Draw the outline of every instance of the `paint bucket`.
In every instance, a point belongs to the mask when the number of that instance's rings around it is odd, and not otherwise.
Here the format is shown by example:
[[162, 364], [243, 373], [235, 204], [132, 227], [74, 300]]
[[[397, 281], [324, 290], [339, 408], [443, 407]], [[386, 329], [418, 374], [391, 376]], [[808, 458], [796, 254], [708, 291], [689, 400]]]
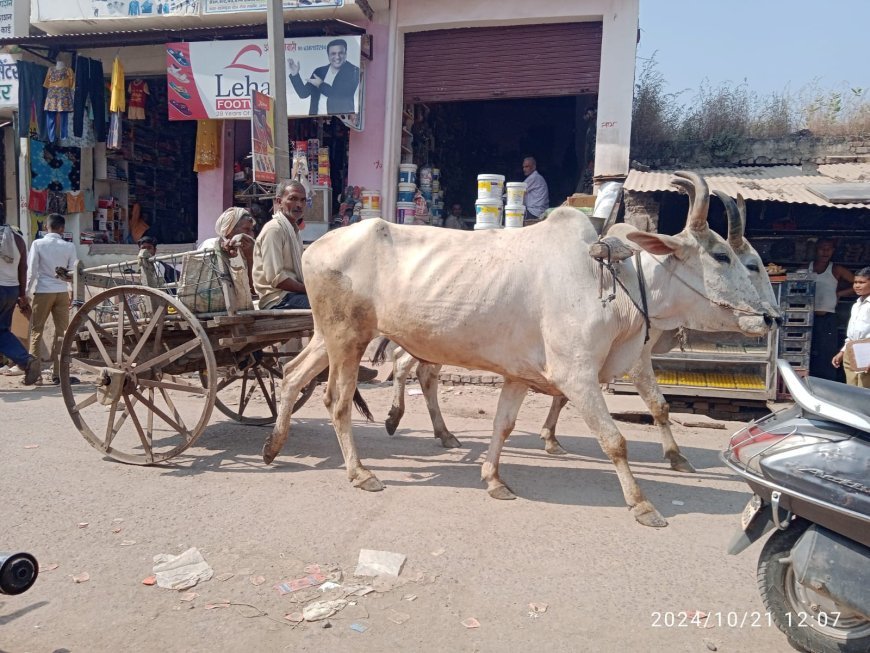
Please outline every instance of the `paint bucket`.
[[399, 176], [398, 183], [407, 183], [416, 184], [417, 180], [417, 165], [412, 163], [399, 164]]
[[433, 198], [433, 193], [431, 189], [426, 187], [421, 187], [420, 192], [423, 197], [427, 202], [431, 202]]
[[414, 202], [397, 202], [396, 207], [396, 224], [412, 224], [415, 216], [415, 206]]
[[439, 192], [441, 189], [440, 180], [436, 179], [433, 179], [432, 186], [433, 192]]
[[363, 190], [361, 193], [362, 210], [380, 211], [380, 192], [372, 190]]
[[433, 190], [431, 194], [431, 201], [434, 203], [443, 202], [443, 193], [439, 190], [438, 190], [433, 187]]
[[520, 204], [521, 205], [507, 205], [505, 208], [505, 228], [522, 228], [525, 212], [525, 206]]
[[502, 205], [500, 200], [490, 199], [479, 199], [475, 202], [476, 224], [482, 224], [501, 225], [501, 220]]
[[366, 209], [361, 209], [360, 216], [362, 220], [368, 219], [379, 218], [381, 217], [381, 213], [379, 209], [374, 210]]
[[417, 188], [415, 184], [411, 183], [398, 183], [398, 191], [397, 202], [402, 203], [409, 202], [413, 203]]
[[480, 174], [478, 177], [478, 200], [497, 200], [501, 203], [505, 178], [503, 175], [489, 174]]
[[433, 206], [430, 210], [430, 214], [432, 218], [439, 218], [439, 219], [443, 217], [443, 207], [437, 207]]
[[520, 205], [524, 204], [524, 200], [527, 188], [526, 182], [510, 182], [506, 184], [507, 199], [505, 204], [510, 205]]
[[474, 231], [483, 230], [488, 230], [501, 229], [501, 225], [496, 224], [479, 223], [474, 225]]
[[420, 169], [419, 174], [419, 182], [421, 187], [431, 187], [433, 179], [433, 169], [429, 166], [425, 166]]
[[441, 173], [439, 168], [433, 168], [432, 171], [432, 177], [433, 183], [440, 180], [440, 175]]

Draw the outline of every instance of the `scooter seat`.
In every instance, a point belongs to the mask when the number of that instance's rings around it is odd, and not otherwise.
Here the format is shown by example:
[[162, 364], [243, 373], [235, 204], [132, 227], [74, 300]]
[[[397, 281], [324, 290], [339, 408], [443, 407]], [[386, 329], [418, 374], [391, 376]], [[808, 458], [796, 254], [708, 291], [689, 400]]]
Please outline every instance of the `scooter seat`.
[[804, 382], [811, 393], [817, 397], [847, 410], [864, 416], [870, 419], [870, 389], [863, 388], [815, 377], [807, 377]]

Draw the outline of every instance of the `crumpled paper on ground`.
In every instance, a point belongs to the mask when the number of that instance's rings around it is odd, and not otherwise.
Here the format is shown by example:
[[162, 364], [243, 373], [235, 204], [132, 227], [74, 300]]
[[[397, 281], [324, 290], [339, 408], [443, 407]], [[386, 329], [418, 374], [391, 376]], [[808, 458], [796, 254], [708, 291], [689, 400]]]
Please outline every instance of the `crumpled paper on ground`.
[[309, 622], [321, 620], [329, 617], [346, 607], [348, 603], [345, 599], [338, 599], [330, 601], [321, 601], [310, 604], [304, 607], [302, 613], [304, 620]]
[[354, 573], [357, 576], [379, 576], [383, 575], [395, 577], [399, 576], [403, 565], [407, 557], [403, 554], [384, 551], [361, 549], [358, 560], [358, 565]]
[[176, 590], [186, 589], [195, 586], [198, 582], [209, 580], [213, 574], [213, 570], [204, 559], [196, 547], [192, 547], [179, 555], [161, 554], [154, 556], [154, 565], [153, 569], [156, 579], [156, 583], [159, 587]]

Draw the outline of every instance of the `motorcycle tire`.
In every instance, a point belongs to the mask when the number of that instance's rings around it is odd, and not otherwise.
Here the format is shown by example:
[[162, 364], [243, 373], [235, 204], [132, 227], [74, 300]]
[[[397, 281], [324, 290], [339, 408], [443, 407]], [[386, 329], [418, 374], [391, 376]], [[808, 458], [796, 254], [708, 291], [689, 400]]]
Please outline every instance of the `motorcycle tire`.
[[757, 568], [757, 583], [764, 604], [775, 625], [786, 635], [791, 646], [807, 653], [867, 653], [870, 649], [870, 620], [835, 616], [835, 612], [820, 614], [813, 612], [808, 595], [811, 591], [799, 585], [795, 580], [791, 565], [786, 561], [794, 545], [810, 524], [802, 520], [796, 520], [786, 531], [775, 530], [762, 549]]

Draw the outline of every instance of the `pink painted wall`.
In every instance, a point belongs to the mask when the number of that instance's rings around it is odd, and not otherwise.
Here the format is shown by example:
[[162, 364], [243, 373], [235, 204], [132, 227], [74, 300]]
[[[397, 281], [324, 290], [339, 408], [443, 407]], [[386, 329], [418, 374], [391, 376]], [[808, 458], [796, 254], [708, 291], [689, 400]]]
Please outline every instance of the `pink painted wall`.
[[234, 133], [234, 123], [230, 121], [223, 121], [222, 164], [216, 169], [198, 173], [198, 223], [197, 244], [208, 238], [215, 236], [215, 223], [217, 219], [224, 210], [233, 205], [232, 180]]
[[348, 179], [350, 184], [362, 186], [367, 189], [385, 191], [381, 188], [382, 182], [382, 170], [384, 163], [384, 140], [386, 117], [387, 66], [389, 31], [388, 25], [372, 22], [366, 26], [373, 39], [373, 60], [365, 62], [364, 130], [360, 132], [351, 132], [349, 144], [349, 174]]

